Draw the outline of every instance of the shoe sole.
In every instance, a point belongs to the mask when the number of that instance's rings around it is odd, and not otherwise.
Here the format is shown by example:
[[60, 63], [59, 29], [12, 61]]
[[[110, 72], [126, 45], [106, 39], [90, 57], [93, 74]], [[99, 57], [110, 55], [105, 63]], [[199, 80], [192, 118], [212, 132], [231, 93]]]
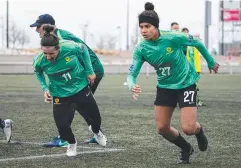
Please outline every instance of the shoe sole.
[[201, 146], [201, 148], [198, 144], [199, 150], [203, 152], [207, 150], [208, 146], [208, 142], [206, 138], [206, 140], [205, 147]]
[[190, 157], [193, 153], [194, 152], [194, 148], [192, 147], [189, 157], [189, 161], [184, 160], [180, 160], [179, 159], [178, 164], [190, 164], [191, 162], [190, 161]]

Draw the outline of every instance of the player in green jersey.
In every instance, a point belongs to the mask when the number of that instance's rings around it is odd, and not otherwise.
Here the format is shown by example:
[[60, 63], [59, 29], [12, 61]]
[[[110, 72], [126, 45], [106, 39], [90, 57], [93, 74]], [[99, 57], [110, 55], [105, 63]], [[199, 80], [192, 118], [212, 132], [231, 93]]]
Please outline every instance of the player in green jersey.
[[[200, 55], [198, 51], [195, 47], [189, 46], [185, 46], [184, 49], [184, 53], [186, 56], [191, 65], [195, 68], [196, 72], [200, 75], [201, 71], [201, 66]], [[199, 92], [200, 90], [197, 84], [197, 106], [203, 106], [204, 104], [200, 99]], [[189, 29], [187, 28], [182, 28], [182, 32], [188, 34], [189, 34]]]
[[[60, 29], [55, 26], [55, 21], [53, 17], [51, 15], [47, 14], [44, 14], [39, 16], [35, 23], [31, 24], [30, 27], [36, 27], [36, 32], [38, 32], [41, 39], [44, 34], [44, 32], [43, 28], [44, 24], [49, 24], [54, 26], [55, 28], [53, 32], [57, 35], [60, 40], [64, 39], [65, 40], [69, 40], [73, 41], [77, 43], [84, 44], [88, 50], [93, 68], [96, 75], [96, 77], [95, 81], [93, 85], [90, 85], [90, 88], [93, 94], [94, 94], [98, 86], [104, 75], [104, 69], [102, 64], [96, 54], [91, 50], [89, 46], [82, 41], [82, 40], [71, 33], [67, 31]], [[89, 129], [92, 133], [90, 122], [88, 117], [87, 112], [81, 114], [87, 123], [89, 127]], [[59, 138], [58, 137], [54, 137], [53, 140], [48, 143], [44, 144], [44, 146], [49, 147], [55, 146], [54, 143], [55, 145], [54, 141]], [[85, 143], [97, 143], [93, 135], [91, 138], [85, 141]]]
[[3, 132], [5, 135], [7, 143], [9, 143], [11, 139], [12, 133], [12, 125], [13, 121], [10, 119], [6, 119], [4, 120], [0, 118], [0, 127], [3, 131]]
[[[93, 70], [88, 51], [86, 47], [81, 44], [63, 45], [59, 45], [59, 38], [51, 31], [53, 31], [52, 27], [47, 26], [43, 27], [45, 32], [41, 40], [41, 46], [42, 52], [37, 55], [34, 59], [34, 67], [36, 76], [44, 92], [44, 96], [47, 101], [53, 101], [53, 111], [55, 122], [59, 132], [60, 138], [68, 142], [67, 156], [75, 156], [76, 154], [77, 142], [73, 134], [70, 126], [74, 116], [74, 111], [72, 106], [75, 106], [75, 108], [79, 113], [84, 112], [88, 112], [88, 116], [90, 121], [95, 138], [100, 145], [106, 146], [106, 138], [100, 130], [101, 118], [99, 110], [88, 84], [89, 82], [93, 84], [96, 76]], [[49, 79], [49, 83], [47, 86], [44, 76], [45, 73]]]
[[170, 142], [181, 148], [181, 155], [178, 163], [188, 164], [190, 156], [193, 152], [193, 148], [190, 143], [187, 142], [175, 128], [171, 127], [171, 120], [173, 112], [178, 103], [182, 114], [180, 115], [182, 131], [187, 135], [196, 135], [197, 140], [200, 151], [206, 151], [208, 145], [208, 141], [200, 124], [196, 121], [197, 117], [196, 94], [196, 87], [195, 83], [198, 81], [199, 77], [194, 68], [188, 61], [183, 52], [183, 46], [194, 46], [199, 50], [207, 62], [209, 67], [217, 73], [219, 66], [214, 60], [201, 42], [192, 36], [180, 32], [168, 31], [159, 31], [159, 19], [158, 15], [154, 10], [154, 5], [149, 2], [145, 4], [145, 10], [139, 16], [139, 25], [141, 33], [144, 39], [134, 48], [133, 55], [133, 62], [130, 67], [127, 79], [128, 87], [132, 91], [134, 100], [138, 97], [141, 92], [141, 87], [137, 85], [136, 80], [142, 66], [145, 61], [155, 68], [157, 76], [157, 90], [156, 99], [154, 103], [155, 107], [155, 117], [158, 133]]

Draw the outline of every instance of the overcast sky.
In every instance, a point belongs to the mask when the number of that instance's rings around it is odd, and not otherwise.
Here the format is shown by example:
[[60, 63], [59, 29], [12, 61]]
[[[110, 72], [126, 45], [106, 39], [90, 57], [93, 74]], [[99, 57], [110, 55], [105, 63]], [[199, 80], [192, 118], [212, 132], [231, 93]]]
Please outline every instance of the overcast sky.
[[[39, 47], [39, 37], [34, 28], [30, 28], [29, 25], [34, 22], [40, 14], [49, 13], [55, 18], [57, 27], [70, 31], [82, 38], [84, 37], [82, 31], [83, 25], [88, 24], [88, 38], [87, 43], [93, 46], [94, 41], [98, 41], [100, 35], [108, 33], [117, 36], [118, 34], [117, 26], [121, 26], [122, 40], [122, 47], [126, 47], [126, 12], [127, 0], [9, 0], [9, 5], [10, 21], [14, 20], [19, 28], [24, 29], [30, 35], [31, 41], [30, 47]], [[184, 27], [188, 27], [192, 33], [200, 33], [202, 38], [204, 34], [204, 8], [205, 0], [152, 0], [156, 11], [159, 15], [160, 19], [160, 29], [169, 29], [171, 22], [175, 21], [179, 23], [181, 28]], [[135, 26], [137, 22], [137, 15], [144, 10], [144, 5], [147, 0], [129, 0], [130, 4], [130, 35], [134, 34]], [[218, 4], [219, 0], [212, 0], [212, 25], [210, 31], [211, 35], [210, 40], [211, 45], [218, 43]], [[0, 17], [6, 18], [6, 0], [0, 0]], [[94, 39], [89, 36], [93, 34]]]

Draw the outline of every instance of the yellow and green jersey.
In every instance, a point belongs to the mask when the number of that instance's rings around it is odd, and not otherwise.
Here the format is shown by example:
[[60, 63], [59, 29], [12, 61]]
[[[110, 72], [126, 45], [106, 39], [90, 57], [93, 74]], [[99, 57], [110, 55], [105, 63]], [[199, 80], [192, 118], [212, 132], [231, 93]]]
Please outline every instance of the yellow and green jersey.
[[191, 64], [191, 65], [195, 67], [196, 72], [199, 72], [200, 74], [201, 70], [201, 60], [199, 52], [197, 49], [198, 48], [193, 47], [189, 47], [191, 46], [187, 47], [187, 49], [186, 56], [188, 60]]
[[195, 83], [199, 80], [199, 76], [196, 72], [194, 68], [188, 61], [183, 51], [183, 47], [192, 46], [197, 48], [206, 60], [208, 64], [209, 68], [213, 68], [215, 64], [214, 60], [205, 47], [198, 39], [193, 37], [193, 36], [178, 32], [168, 31], [160, 31], [160, 37], [156, 40], [142, 40], [135, 48], [133, 52], [133, 60], [128, 73], [127, 81], [129, 89], [130, 89], [136, 84], [136, 80], [139, 73], [144, 62], [148, 62], [151, 66], [155, 68], [157, 76], [157, 86], [161, 88], [174, 89], [180, 89], [185, 88]]
[[[38, 81], [43, 91], [50, 91], [51, 96], [62, 97], [68, 97], [77, 93], [81, 90], [88, 85], [87, 75], [93, 75], [94, 73], [87, 48], [83, 44], [70, 43], [72, 44], [66, 43], [60, 43], [60, 49], [58, 54], [55, 60], [50, 62], [46, 58], [43, 52], [41, 52], [35, 56], [33, 63], [35, 74]], [[48, 78], [48, 85], [46, 82], [44, 73]]]
[[60, 40], [68, 40], [85, 45], [89, 53], [93, 68], [97, 78], [102, 78], [104, 75], [104, 69], [102, 64], [97, 56], [94, 52], [94, 51], [91, 50], [88, 45], [83, 42], [82, 40], [71, 33], [67, 31], [60, 29], [56, 29], [55, 32]]

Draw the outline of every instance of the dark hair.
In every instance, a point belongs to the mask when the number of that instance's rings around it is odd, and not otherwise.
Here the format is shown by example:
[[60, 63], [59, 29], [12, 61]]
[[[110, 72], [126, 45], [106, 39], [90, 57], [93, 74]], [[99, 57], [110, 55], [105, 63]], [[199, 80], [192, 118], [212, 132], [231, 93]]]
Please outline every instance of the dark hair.
[[144, 22], [149, 23], [156, 27], [157, 29], [159, 26], [159, 17], [157, 13], [156, 13], [154, 9], [154, 5], [152, 3], [148, 2], [146, 2], [144, 8], [145, 6], [145, 11], [144, 11], [140, 14], [139, 14], [138, 18], [139, 16], [139, 25]]
[[176, 22], [172, 22], [171, 25], [171, 26], [178, 25], [180, 25]]
[[53, 25], [48, 24], [44, 24], [43, 26], [44, 34], [41, 40], [41, 46], [52, 46], [56, 48], [57, 49], [59, 49], [59, 40], [57, 36], [54, 32], [55, 28]]
[[185, 27], [183, 29], [182, 27], [182, 32], [186, 31], [189, 32], [189, 29]]

